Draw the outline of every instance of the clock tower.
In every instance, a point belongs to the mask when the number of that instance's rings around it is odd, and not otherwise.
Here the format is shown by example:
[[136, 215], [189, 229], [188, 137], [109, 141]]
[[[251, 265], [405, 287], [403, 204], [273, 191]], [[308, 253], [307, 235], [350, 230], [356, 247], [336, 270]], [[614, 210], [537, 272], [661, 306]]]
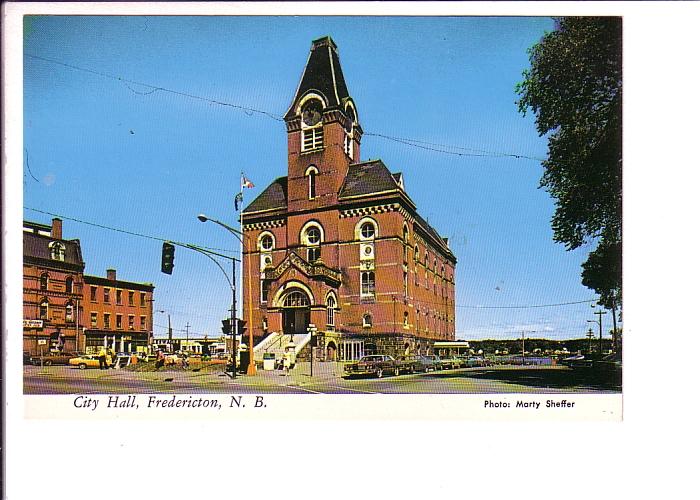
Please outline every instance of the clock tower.
[[292, 211], [317, 209], [337, 204], [338, 194], [351, 164], [359, 162], [362, 131], [358, 119], [355, 104], [348, 91], [340, 64], [337, 46], [330, 37], [324, 37], [313, 41], [307, 63], [291, 105], [285, 116], [288, 138], [288, 209]]

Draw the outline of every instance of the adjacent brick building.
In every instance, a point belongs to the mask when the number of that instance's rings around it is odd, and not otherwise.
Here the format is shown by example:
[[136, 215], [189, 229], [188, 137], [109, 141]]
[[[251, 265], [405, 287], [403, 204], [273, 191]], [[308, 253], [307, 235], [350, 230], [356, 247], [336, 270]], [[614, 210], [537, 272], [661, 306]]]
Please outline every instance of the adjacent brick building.
[[335, 43], [327, 37], [313, 41], [308, 61], [292, 103], [285, 117], [288, 147], [288, 176], [275, 179], [243, 212], [244, 247], [243, 264], [245, 273], [244, 288], [252, 282], [252, 290], [244, 292], [244, 318], [249, 319], [247, 308], [253, 306], [251, 327], [257, 340], [272, 332], [303, 333], [311, 322], [319, 329], [319, 345], [326, 359], [354, 359], [365, 353], [429, 352], [435, 340], [453, 340], [455, 335], [454, 275], [456, 260], [447, 243], [418, 213], [415, 204], [405, 190], [402, 173], [392, 173], [381, 160], [360, 161], [362, 130], [357, 109], [344, 80]]
[[118, 352], [127, 352], [146, 351], [151, 342], [153, 330], [153, 294], [154, 286], [150, 283], [141, 283], [118, 280], [116, 270], [108, 268], [106, 277], [84, 275], [85, 284], [83, 300], [85, 315], [85, 345], [88, 352], [98, 349], [103, 345], [108, 345]]
[[74, 351], [81, 349], [81, 324], [80, 319], [84, 265], [79, 239], [67, 240], [63, 238], [61, 219], [54, 218], [51, 226], [25, 221], [23, 227], [23, 350], [35, 355], [59, 349]]
[[91, 351], [106, 344], [120, 352], [133, 352], [146, 349], [151, 342], [153, 327], [153, 285], [149, 283], [138, 283], [116, 279], [116, 270], [108, 270], [106, 278], [84, 275], [85, 264], [82, 258], [81, 245], [78, 239], [67, 240], [63, 238], [62, 219], [54, 218], [51, 226], [25, 221], [23, 235], [23, 350], [33, 354], [46, 353], [52, 350], [75, 351]]

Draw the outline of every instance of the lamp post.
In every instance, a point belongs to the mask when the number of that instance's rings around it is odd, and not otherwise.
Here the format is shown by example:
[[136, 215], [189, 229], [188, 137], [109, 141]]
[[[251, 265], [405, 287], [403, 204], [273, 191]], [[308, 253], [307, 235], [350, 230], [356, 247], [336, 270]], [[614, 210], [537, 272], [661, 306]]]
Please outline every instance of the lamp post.
[[173, 342], [172, 337], [172, 333], [171, 320], [170, 313], [164, 310], [156, 310], [156, 312], [167, 314], [168, 320], [168, 343], [171, 349], [172, 349], [172, 344]]
[[[248, 311], [249, 345], [248, 349], [249, 353], [249, 363], [246, 373], [249, 375], [256, 375], [256, 370], [254, 356], [254, 341], [252, 315], [252, 295], [251, 280], [252, 272], [250, 268], [250, 258], [248, 264], [248, 271], [247, 275], [248, 287], [248, 296], [249, 304]], [[232, 227], [218, 220], [209, 217], [204, 214], [199, 214], [197, 217], [200, 222], [205, 222], [210, 221], [222, 227], [238, 239], [241, 244], [241, 258], [243, 258], [243, 240], [246, 236], [243, 232]], [[235, 317], [232, 317], [232, 321], [234, 336], [234, 345], [235, 347], [236, 328]], [[243, 266], [241, 261], [241, 283], [243, 280]], [[236, 315], [232, 306], [232, 315]], [[235, 259], [234, 261], [234, 277], [235, 275]], [[234, 293], [234, 306], [235, 304], [235, 291]], [[234, 348], [234, 361], [236, 353]]]

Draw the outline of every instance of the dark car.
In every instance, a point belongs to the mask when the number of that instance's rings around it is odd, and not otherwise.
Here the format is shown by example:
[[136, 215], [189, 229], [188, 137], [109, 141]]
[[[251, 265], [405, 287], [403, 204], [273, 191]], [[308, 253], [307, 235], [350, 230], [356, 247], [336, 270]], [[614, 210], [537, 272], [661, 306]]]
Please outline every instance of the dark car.
[[425, 373], [435, 369], [435, 365], [432, 359], [431, 359], [426, 356], [416, 355], [410, 355], [406, 356], [400, 356], [396, 359], [401, 372], [408, 373], [422, 372]]
[[388, 355], [368, 355], [362, 357], [356, 362], [345, 365], [344, 372], [347, 377], [363, 375], [373, 375], [380, 379], [386, 373], [390, 373], [398, 376], [400, 372], [400, 366], [394, 358]]
[[45, 366], [60, 365], [68, 365], [70, 359], [79, 356], [80, 354], [76, 352], [56, 352], [43, 355], [33, 356], [30, 358], [30, 362], [34, 365], [38, 366], [41, 365]]
[[29, 352], [27, 351], [23, 351], [23, 364], [26, 365], [31, 364], [31, 356]]
[[421, 355], [422, 360], [421, 362], [426, 365], [427, 369], [426, 371], [433, 371], [441, 369], [440, 362], [440, 358], [435, 355]]
[[442, 369], [452, 369], [461, 367], [463, 362], [462, 359], [456, 356], [452, 356], [439, 359], [439, 364]]

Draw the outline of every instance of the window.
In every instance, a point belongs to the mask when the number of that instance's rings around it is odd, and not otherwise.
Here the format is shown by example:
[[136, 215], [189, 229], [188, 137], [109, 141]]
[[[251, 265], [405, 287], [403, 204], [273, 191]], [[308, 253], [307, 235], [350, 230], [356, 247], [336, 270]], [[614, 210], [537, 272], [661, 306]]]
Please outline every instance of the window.
[[146, 305], [146, 294], [144, 293], [140, 293], [140, 305], [141, 307], [145, 307]]
[[134, 293], [133, 291], [129, 291], [128, 294], [128, 303], [130, 306], [134, 306]]
[[39, 308], [39, 317], [42, 319], [47, 319], [48, 317], [48, 311], [49, 303], [47, 299], [43, 299], [40, 303]]
[[308, 196], [310, 200], [316, 198], [316, 178], [317, 172], [314, 168], [314, 170], [309, 170], [308, 174]]
[[283, 303], [283, 307], [304, 307], [309, 306], [309, 300], [305, 293], [298, 291], [292, 291], [286, 295]]
[[363, 328], [371, 328], [372, 326], [372, 318], [371, 314], [367, 313], [363, 315], [362, 320], [362, 324]]
[[140, 329], [142, 330], [146, 330], [147, 328], [146, 320], [146, 316], [142, 315], [140, 317]]
[[408, 298], [408, 272], [404, 270], [403, 275], [403, 290], [404, 298]]
[[134, 315], [129, 315], [128, 318], [128, 326], [129, 330], [134, 330], [135, 323], [135, 319]]
[[267, 280], [262, 280], [261, 283], [261, 303], [267, 303], [268, 299], [269, 292], [270, 286], [270, 282]]
[[370, 239], [374, 238], [375, 234], [375, 229], [374, 225], [370, 222], [365, 222], [361, 227], [361, 235], [363, 239]]
[[307, 259], [309, 262], [313, 262], [319, 259], [321, 254], [320, 251], [320, 244], [322, 240], [322, 233], [320, 227], [315, 225], [312, 225], [304, 230], [303, 237], [303, 243], [308, 246], [307, 251]]
[[302, 152], [323, 148], [323, 132], [322, 113], [323, 107], [322, 103], [319, 99], [311, 98], [301, 108], [302, 145]]
[[403, 327], [406, 329], [410, 328], [409, 327], [409, 315], [407, 311], [404, 311], [403, 316]]
[[414, 248], [414, 260], [415, 262], [419, 262], [420, 258], [419, 253], [419, 248], [417, 244], [416, 244]]
[[347, 156], [351, 159], [353, 158], [353, 143], [352, 136], [348, 134], [346, 134], [344, 140], [344, 151]]
[[90, 324], [92, 328], [96, 328], [97, 326], [97, 312], [91, 312], [90, 320]]
[[40, 290], [46, 290], [48, 289], [48, 285], [49, 277], [48, 273], [45, 273], [40, 276]]
[[121, 314], [117, 314], [116, 317], [116, 328], [118, 329], [122, 329], [122, 316]]
[[260, 241], [260, 248], [265, 251], [269, 251], [273, 249], [274, 244], [274, 240], [270, 234], [265, 234], [261, 236]]
[[374, 297], [375, 293], [375, 273], [371, 271], [366, 272], [361, 272], [361, 297]]
[[117, 305], [122, 305], [122, 290], [116, 290], [116, 301]]
[[65, 285], [66, 293], [73, 293], [73, 278], [71, 277], [67, 277], [65, 281]]
[[110, 327], [110, 315], [109, 313], [105, 313], [103, 316], [103, 326], [105, 329], [109, 329]]
[[110, 303], [110, 289], [108, 288], [104, 288], [103, 295], [103, 302], [106, 303]]
[[329, 296], [327, 300], [327, 326], [334, 326], [335, 324], [334, 318], [335, 312], [336, 302], [333, 296]]
[[55, 242], [50, 244], [50, 254], [52, 260], [65, 261], [65, 246], [61, 243]]
[[65, 317], [65, 321], [68, 322], [73, 322], [74, 320], [74, 308], [72, 302], [70, 302], [66, 304]]
[[90, 289], [90, 298], [91, 302], [97, 302], [97, 287], [95, 286], [91, 286]]

